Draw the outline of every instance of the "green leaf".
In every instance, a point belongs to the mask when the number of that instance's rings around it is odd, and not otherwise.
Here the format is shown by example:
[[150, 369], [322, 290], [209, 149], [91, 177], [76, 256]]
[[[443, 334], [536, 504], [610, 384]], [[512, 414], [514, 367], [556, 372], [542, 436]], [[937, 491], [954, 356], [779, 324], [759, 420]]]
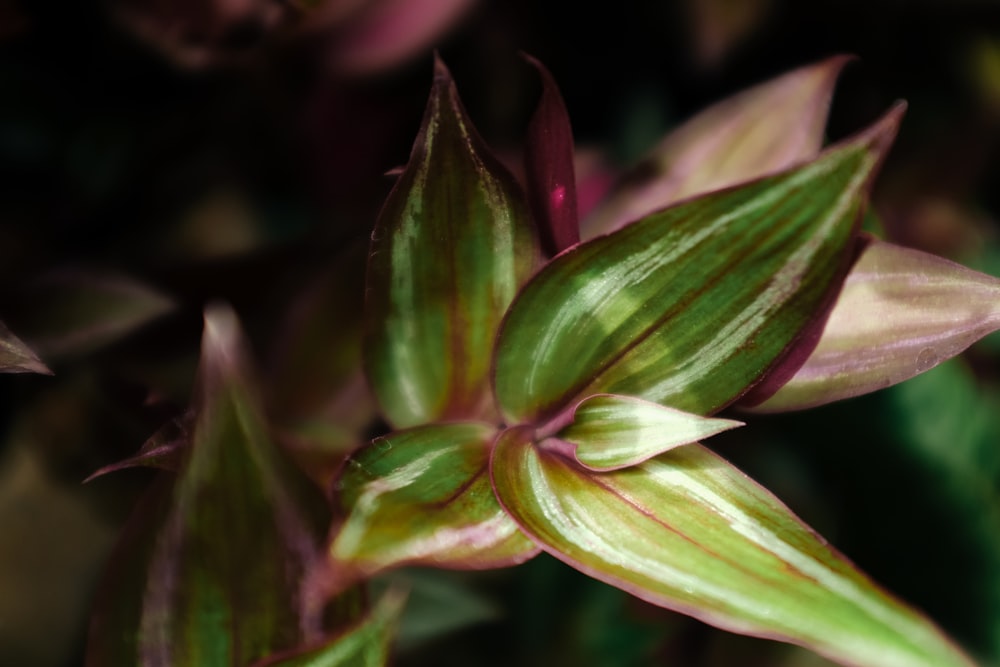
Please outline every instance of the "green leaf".
[[271, 657], [255, 664], [254, 667], [382, 667], [388, 664], [391, 646], [406, 597], [399, 589], [386, 591], [369, 615], [358, 624], [331, 641], [326, 642], [320, 646], [294, 652], [289, 655]]
[[650, 216], [611, 235], [582, 244], [558, 256], [526, 286], [512, 306], [497, 342], [495, 384], [497, 399], [508, 424], [540, 420], [591, 394], [608, 393], [639, 397], [692, 413], [712, 414], [736, 398], [761, 377], [807, 325], [822, 312], [846, 267], [847, 253], [872, 175], [894, 135], [903, 107], [897, 106], [885, 118], [853, 139], [831, 148], [811, 163], [782, 174], [696, 199]]
[[582, 223], [582, 236], [588, 238], [612, 231], [687, 197], [726, 187], [784, 169], [814, 157], [821, 147], [826, 120], [836, 78], [849, 57], [837, 56], [813, 65], [801, 68], [728, 98], [703, 111], [672, 132], [624, 178], [617, 188]]
[[496, 443], [490, 471], [499, 501], [546, 551], [585, 573], [657, 605], [680, 611], [727, 630], [797, 643], [846, 665], [890, 667], [969, 667], [972, 663], [945, 639], [931, 623], [883, 592], [822, 540], [767, 491], [697, 443], [679, 448], [635, 467], [608, 473], [591, 473], [563, 457], [533, 445], [530, 430], [522, 427], [506, 430]]
[[797, 373], [771, 397], [753, 409], [762, 413], [802, 409], [878, 390], [908, 379], [960, 353], [977, 340], [1000, 328], [1000, 280], [932, 255], [872, 239], [850, 272], [817, 346]]
[[388, 420], [399, 428], [440, 420], [494, 418], [488, 379], [491, 351], [500, 319], [517, 291], [538, 264], [540, 252], [523, 194], [511, 175], [492, 156], [467, 118], [447, 68], [438, 60], [435, 69], [435, 79], [424, 121], [406, 168], [386, 202], [373, 233], [367, 282], [365, 362], [368, 378]]
[[571, 423], [556, 434], [554, 448], [563, 449], [562, 444], [569, 445], [572, 455], [581, 465], [592, 470], [614, 470], [634, 465], [678, 446], [689, 444], [743, 424], [732, 420], [707, 418], [666, 407], [651, 402], [624, 396], [598, 395], [587, 398], [574, 408]]
[[37, 373], [51, 375], [52, 373], [31, 349], [13, 334], [4, 324], [0, 321], [0, 373]]
[[198, 390], [200, 397], [189, 456], [179, 473], [166, 521], [160, 532], [149, 566], [139, 626], [138, 661], [150, 665], [242, 665], [321, 636], [319, 621], [307, 615], [301, 589], [305, 573], [318, 556], [318, 539], [326, 518], [323, 498], [271, 442], [246, 359], [238, 322], [232, 311], [218, 306], [206, 312]]
[[537, 554], [537, 547], [527, 539], [501, 508], [492, 493], [487, 469], [489, 447], [496, 432], [493, 426], [476, 423], [453, 423], [423, 426], [378, 438], [349, 458], [338, 481], [339, 498], [347, 517], [335, 532], [328, 551], [331, 562], [332, 589], [339, 590], [359, 579], [400, 565], [423, 565], [459, 569], [489, 569], [522, 563]]

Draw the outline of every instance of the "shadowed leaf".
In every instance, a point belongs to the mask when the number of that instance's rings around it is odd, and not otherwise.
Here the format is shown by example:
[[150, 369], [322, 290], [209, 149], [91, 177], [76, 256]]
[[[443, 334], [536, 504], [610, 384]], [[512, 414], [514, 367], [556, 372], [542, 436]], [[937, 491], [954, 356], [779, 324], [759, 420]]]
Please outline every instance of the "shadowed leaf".
[[932, 255], [873, 239], [863, 251], [847, 278], [842, 292], [824, 328], [817, 347], [794, 376], [771, 397], [751, 409], [762, 412], [773, 412], [806, 408], [878, 390], [913, 377], [960, 353], [977, 340], [1000, 328], [1000, 280]]
[[525, 160], [528, 194], [533, 211], [548, 253], [553, 255], [579, 242], [579, 226], [574, 159], [574, 142], [568, 113], [552, 75], [539, 61], [529, 56], [524, 56], [538, 72], [542, 83], [542, 96], [529, 124]]
[[463, 111], [453, 81], [440, 60], [435, 65], [435, 80], [424, 119], [407, 167], [386, 201], [373, 233], [367, 283], [365, 360], [367, 376], [388, 420], [399, 428], [437, 420], [492, 418], [494, 413], [488, 380], [491, 350], [501, 317], [517, 291], [537, 265], [539, 253], [530, 216], [516, 181], [491, 155]]
[[135, 467], [155, 468], [173, 472], [178, 470], [182, 462], [185, 448], [189, 446], [191, 441], [190, 433], [194, 415], [189, 413], [180, 418], [170, 421], [145, 442], [137, 454], [124, 460], [102, 467], [85, 479], [84, 484], [109, 473]]
[[791, 72], [726, 99], [703, 111], [667, 136], [581, 224], [584, 239], [609, 232], [687, 197], [733, 185], [784, 169], [814, 157], [821, 147], [826, 120], [836, 78], [849, 58], [838, 56]]
[[496, 397], [509, 425], [551, 416], [586, 396], [602, 393], [636, 396], [692, 413], [711, 414], [738, 397], [776, 361], [803, 328], [822, 313], [846, 268], [850, 245], [873, 173], [893, 138], [902, 110], [900, 105], [867, 131], [822, 153], [815, 161], [790, 171], [671, 207], [611, 234], [577, 246], [554, 259], [522, 291], [511, 308], [498, 339], [495, 366]]
[[678, 446], [689, 444], [741, 425], [738, 421], [702, 417], [631, 397], [610, 395], [597, 395], [585, 399], [573, 411], [573, 421], [553, 437], [572, 448], [571, 455], [585, 467], [594, 470], [611, 470], [631, 466]]
[[527, 428], [507, 430], [498, 440], [491, 462], [491, 474], [500, 503], [546, 551], [585, 573], [657, 605], [680, 611], [727, 630], [800, 644], [846, 665], [892, 667], [971, 667], [971, 662], [949, 643], [930, 622], [881, 591], [761, 487], [699, 444], [686, 445], [627, 470], [601, 473], [589, 472], [563, 457], [534, 446]]
[[31, 349], [13, 334], [4, 324], [0, 321], [0, 373], [35, 373], [51, 375], [52, 373]]
[[538, 551], [499, 506], [491, 490], [487, 468], [489, 447], [495, 434], [493, 426], [471, 422], [422, 426], [376, 439], [349, 458], [338, 481], [339, 498], [348, 516], [335, 532], [329, 550], [335, 591], [360, 578], [407, 563], [459, 569], [490, 569], [525, 562]]

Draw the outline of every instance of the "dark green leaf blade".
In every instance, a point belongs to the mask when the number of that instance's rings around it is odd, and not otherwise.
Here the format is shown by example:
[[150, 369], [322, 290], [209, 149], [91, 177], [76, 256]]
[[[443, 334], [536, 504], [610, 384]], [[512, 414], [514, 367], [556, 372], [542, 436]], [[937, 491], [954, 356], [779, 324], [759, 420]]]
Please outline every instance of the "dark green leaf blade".
[[899, 105], [877, 124], [850, 140], [829, 149], [813, 162], [779, 175], [706, 196], [654, 214], [615, 233], [577, 246], [555, 259], [526, 286], [512, 306], [498, 339], [495, 364], [495, 388], [499, 405], [509, 425], [552, 416], [581, 398], [599, 393], [635, 396], [697, 414], [711, 414], [735, 399], [762, 376], [806, 326], [823, 311], [844, 273], [849, 248], [872, 176], [894, 135], [903, 109]]
[[438, 60], [427, 112], [408, 165], [385, 203], [373, 233], [367, 283], [365, 361], [368, 378], [388, 420], [399, 428], [440, 420], [491, 418], [495, 415], [488, 380], [491, 351], [500, 319], [517, 291], [538, 264], [538, 244], [523, 194], [511, 175], [492, 156], [464, 112], [447, 68]]
[[301, 591], [306, 571], [318, 556], [318, 541], [325, 512], [324, 499], [271, 442], [246, 359], [239, 325], [233, 312], [220, 306], [207, 310], [198, 388], [200, 397], [189, 456], [179, 473], [168, 514], [150, 562], [139, 630], [139, 662], [151, 665], [242, 665], [318, 637], [323, 629], [305, 613]]
[[522, 563], [537, 554], [537, 547], [525, 537], [498, 504], [491, 490], [487, 468], [489, 448], [496, 431], [490, 425], [475, 423], [449, 423], [418, 427], [379, 438], [350, 457], [338, 481], [338, 496], [347, 516], [334, 532], [328, 551], [333, 590], [340, 590], [357, 580], [400, 565], [424, 565], [456, 569], [489, 569]]
[[680, 611], [727, 630], [800, 644], [846, 665], [892, 667], [969, 667], [972, 663], [929, 622], [879, 589], [764, 489], [701, 445], [689, 444], [632, 468], [608, 473], [593, 473], [531, 443], [530, 430], [522, 427], [507, 430], [497, 442], [491, 462], [491, 475], [499, 500], [530, 536], [551, 554], [587, 574], [655, 604]]

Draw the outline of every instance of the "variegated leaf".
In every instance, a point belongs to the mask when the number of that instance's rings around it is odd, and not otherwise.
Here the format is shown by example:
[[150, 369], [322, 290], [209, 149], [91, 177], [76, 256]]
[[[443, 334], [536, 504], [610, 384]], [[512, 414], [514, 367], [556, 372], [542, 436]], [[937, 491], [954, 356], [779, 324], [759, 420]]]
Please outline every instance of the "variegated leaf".
[[367, 283], [365, 360], [368, 379], [389, 421], [399, 428], [440, 420], [491, 418], [495, 416], [488, 380], [490, 354], [500, 319], [517, 291], [537, 265], [540, 256], [536, 236], [523, 194], [511, 175], [491, 155], [464, 112], [448, 70], [440, 61], [436, 62], [435, 79], [424, 121], [405, 171], [390, 194], [373, 232]]
[[875, 170], [895, 134], [903, 107], [899, 106], [871, 128], [796, 169], [684, 203], [648, 217], [613, 234], [580, 245], [558, 256], [523, 289], [509, 312], [497, 342], [494, 390], [508, 425], [551, 418], [576, 401], [599, 392], [635, 396], [697, 414], [711, 414], [732, 401], [762, 376], [806, 325], [821, 314], [846, 270], [849, 247]]
[[349, 458], [337, 482], [337, 496], [347, 516], [334, 532], [329, 548], [331, 587], [337, 591], [357, 580], [396, 566], [413, 564], [460, 569], [490, 569], [524, 562], [537, 554], [537, 547], [521, 533], [516, 524], [506, 515], [492, 494], [487, 468], [489, 448], [496, 431], [493, 426], [476, 423], [451, 423], [422, 426], [377, 438]]
[[589, 397], [576, 406], [572, 412], [572, 422], [545, 442], [546, 446], [569, 453], [582, 465], [592, 470], [611, 470], [632, 466], [678, 446], [689, 444], [741, 425], [741, 422], [726, 419], [708, 418], [684, 412], [632, 397], [605, 394]]
[[765, 490], [699, 444], [678, 448], [633, 468], [596, 474], [532, 443], [530, 429], [521, 427], [507, 430], [497, 442], [490, 466], [496, 494], [505, 508], [546, 551], [583, 572], [652, 603], [685, 613], [727, 630], [800, 644], [843, 664], [864, 667], [971, 667], [971, 662], [928, 621], [878, 588]]
[[814, 157], [820, 148], [835, 80], [848, 58], [837, 56], [813, 65], [801, 68], [726, 99], [703, 111], [669, 134], [582, 223], [582, 234], [585, 239], [609, 232], [687, 197], [733, 185], [784, 169]]
[[863, 251], [847, 278], [842, 292], [824, 328], [817, 347], [794, 376], [771, 397], [753, 409], [762, 413], [802, 409], [874, 391], [904, 381], [960, 353], [977, 340], [1000, 328], [1000, 280], [932, 255], [873, 239]]

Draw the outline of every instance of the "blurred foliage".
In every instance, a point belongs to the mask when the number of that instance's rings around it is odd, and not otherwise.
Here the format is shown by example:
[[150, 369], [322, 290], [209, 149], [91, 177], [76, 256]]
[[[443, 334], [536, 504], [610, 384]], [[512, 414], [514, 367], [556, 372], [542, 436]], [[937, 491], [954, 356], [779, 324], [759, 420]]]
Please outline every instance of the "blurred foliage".
[[[429, 47], [379, 72], [349, 76], [327, 64], [322, 38], [272, 40], [241, 58], [187, 70], [122, 24], [104, 2], [0, 0], [0, 319], [24, 340], [43, 303], [33, 287], [67, 271], [124, 276], [174, 304], [174, 311], [89, 342], [75, 354], [43, 358], [56, 377], [0, 376], [0, 664], [51, 667], [80, 664], [87, 616], [100, 569], [126, 516], [151, 478], [149, 471], [124, 471], [81, 487], [79, 481], [101, 466], [128, 456], [187, 403], [196, 360], [202, 305], [216, 298], [233, 302], [262, 361], [280, 357], [282, 339], [302, 340], [302, 360], [310, 349], [353, 349], [350, 334], [336, 338], [339, 322], [302, 325], [302, 311], [321, 316], [323, 299], [349, 301], [330, 268], [360, 266], [345, 259], [352, 241], [365, 239], [389, 184], [383, 173], [404, 162], [420, 118], [430, 74]], [[897, 2], [679, 0], [667, 3], [619, 2], [612, 6], [520, 1], [482, 4], [435, 41], [454, 71], [472, 116], [496, 149], [515, 150], [537, 93], [533, 73], [516, 58], [522, 48], [549, 66], [564, 93], [579, 144], [601, 150], [604, 170], [635, 156], [667, 129], [711, 101], [780, 72], [839, 52], [859, 55], [838, 87], [828, 134], [836, 139], [868, 122], [899, 97], [911, 106], [875, 201], [889, 237], [1000, 275], [1000, 7], [986, 0]], [[754, 427], [721, 437], [712, 444], [772, 490], [879, 582], [927, 612], [988, 664], [1000, 664], [1000, 341], [994, 336], [958, 360], [892, 390], [802, 414], [752, 419]], [[727, 634], [637, 601], [544, 557], [517, 569], [459, 578], [464, 602], [440, 601], [420, 607], [446, 635], [403, 642], [399, 665], [732, 665], [804, 667], [825, 662], [793, 647]], [[377, 433], [369, 407], [344, 408], [319, 377], [302, 379], [303, 399], [271, 408], [294, 431], [322, 413]], [[328, 371], [350, 376], [349, 364], [332, 358]], [[455, 607], [477, 622], [458, 629]], [[338, 432], [334, 457], [352, 441]], [[320, 372], [296, 358], [296, 373]]]

